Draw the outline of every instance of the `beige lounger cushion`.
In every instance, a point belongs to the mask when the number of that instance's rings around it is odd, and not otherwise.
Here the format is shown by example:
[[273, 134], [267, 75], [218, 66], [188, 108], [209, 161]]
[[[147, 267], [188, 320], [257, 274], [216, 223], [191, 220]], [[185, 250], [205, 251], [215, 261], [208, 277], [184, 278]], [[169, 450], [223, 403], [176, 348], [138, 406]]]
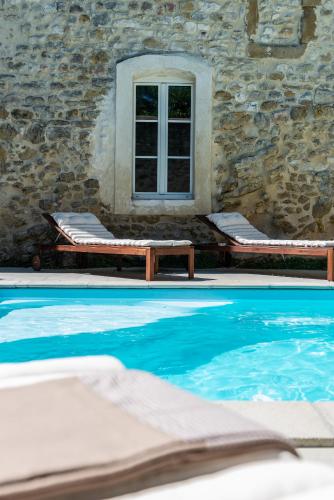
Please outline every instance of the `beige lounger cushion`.
[[240, 214], [235, 212], [229, 213], [215, 213], [207, 216], [208, 220], [217, 226], [218, 229], [232, 238], [242, 245], [263, 246], [282, 246], [320, 248], [325, 247], [334, 247], [334, 240], [329, 241], [321, 240], [294, 240], [272, 239], [252, 226], [247, 219]]
[[188, 246], [193, 243], [188, 240], [150, 240], [118, 239], [109, 231], [104, 227], [96, 216], [90, 213], [64, 213], [58, 212], [51, 214], [53, 218], [64, 233], [70, 237], [76, 244], [85, 245], [108, 245], [119, 246], [150, 247]]
[[0, 499], [12, 493], [14, 500], [45, 499], [62, 500], [66, 498], [92, 500], [135, 490], [150, 483], [158, 480], [163, 472], [179, 478], [183, 470], [191, 470], [202, 465], [206, 471], [209, 463], [221, 462], [220, 468], [232, 458], [242, 462], [245, 456], [262, 453], [266, 456], [284, 451], [295, 453], [291, 444], [280, 436], [218, 405], [206, 402], [182, 391], [146, 373], [127, 370], [115, 370], [107, 376], [91, 375], [82, 380], [74, 379], [55, 380], [12, 389], [1, 389], [0, 394], [1, 407], [0, 418], [0, 447], [2, 456], [0, 472]]

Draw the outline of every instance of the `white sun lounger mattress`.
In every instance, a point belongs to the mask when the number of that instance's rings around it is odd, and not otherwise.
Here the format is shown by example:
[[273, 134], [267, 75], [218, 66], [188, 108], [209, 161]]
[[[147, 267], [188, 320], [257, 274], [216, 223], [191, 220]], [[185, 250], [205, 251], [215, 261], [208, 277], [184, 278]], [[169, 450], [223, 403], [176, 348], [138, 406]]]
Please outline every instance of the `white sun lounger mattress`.
[[112, 232], [108, 231], [101, 223], [97, 217], [90, 213], [68, 213], [56, 212], [51, 214], [54, 220], [65, 234], [70, 237], [73, 242], [82, 245], [104, 245], [121, 246], [144, 247], [165, 247], [188, 246], [193, 243], [188, 240], [157, 240], [145, 239], [141, 240], [133, 239], [123, 239], [115, 238]]
[[298, 247], [319, 248], [334, 247], [334, 240], [299, 240], [277, 239], [272, 239], [265, 234], [256, 229], [246, 218], [238, 213], [233, 212], [229, 213], [214, 213], [207, 216], [208, 220], [214, 224], [221, 231], [242, 245], [263, 246], [285, 246]]

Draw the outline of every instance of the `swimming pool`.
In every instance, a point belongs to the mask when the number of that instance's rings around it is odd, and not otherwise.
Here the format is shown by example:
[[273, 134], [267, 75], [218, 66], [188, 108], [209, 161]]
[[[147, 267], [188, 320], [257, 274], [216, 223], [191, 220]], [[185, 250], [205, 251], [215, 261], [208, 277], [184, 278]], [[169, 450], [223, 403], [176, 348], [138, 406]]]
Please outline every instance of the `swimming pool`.
[[0, 291], [0, 362], [15, 362], [58, 357], [104, 354], [110, 354], [119, 358], [127, 367], [147, 370], [183, 388], [210, 400], [300, 400], [317, 401], [334, 400], [334, 290], [326, 289], [25, 289], [2, 289]]

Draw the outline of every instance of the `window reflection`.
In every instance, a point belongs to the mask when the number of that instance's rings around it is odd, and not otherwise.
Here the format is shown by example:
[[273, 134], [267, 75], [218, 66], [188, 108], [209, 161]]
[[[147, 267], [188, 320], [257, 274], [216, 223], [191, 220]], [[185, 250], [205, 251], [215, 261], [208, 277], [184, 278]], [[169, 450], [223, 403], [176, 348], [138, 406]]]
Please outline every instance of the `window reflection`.
[[168, 156], [190, 156], [190, 132], [191, 128], [190, 124], [186, 123], [169, 123], [168, 128]]
[[169, 89], [168, 104], [168, 113], [169, 119], [191, 119], [191, 86], [174, 86], [170, 85], [168, 91]]
[[142, 122], [136, 122], [136, 156], [156, 156], [157, 152], [158, 124], [156, 123]]
[[174, 159], [170, 159], [168, 162], [168, 193], [190, 193], [190, 160]]
[[136, 88], [136, 119], [143, 119], [158, 120], [158, 86], [148, 85], [137, 85]]
[[136, 159], [135, 178], [135, 191], [139, 193], [151, 192], [153, 193], [157, 191], [157, 159]]

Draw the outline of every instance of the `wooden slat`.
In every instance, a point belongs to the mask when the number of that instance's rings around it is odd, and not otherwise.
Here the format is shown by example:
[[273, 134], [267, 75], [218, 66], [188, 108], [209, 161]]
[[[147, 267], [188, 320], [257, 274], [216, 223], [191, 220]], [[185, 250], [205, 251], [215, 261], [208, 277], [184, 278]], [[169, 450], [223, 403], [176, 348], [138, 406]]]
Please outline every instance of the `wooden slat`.
[[194, 277], [194, 264], [195, 266], [194, 259], [195, 255], [194, 248], [190, 248], [189, 250], [188, 259], [188, 277], [189, 279], [193, 279]]
[[186, 246], [174, 247], [143, 247], [123, 246], [101, 245], [69, 245], [65, 244], [63, 245], [41, 245], [41, 249], [45, 251], [74, 252], [108, 254], [114, 254], [118, 255], [122, 254], [127, 255], [146, 255], [147, 248], [154, 248], [156, 255], [162, 256], [163, 255], [189, 255], [190, 249], [195, 247]]
[[199, 245], [195, 245], [195, 249], [209, 252], [230, 253], [239, 253], [270, 254], [293, 255], [316, 256], [327, 256], [328, 248], [301, 247], [271, 246], [261, 246], [239, 245], [234, 245], [203, 244]]
[[188, 245], [190, 246], [186, 246], [166, 247], [154, 247], [156, 255], [189, 255], [190, 249], [195, 247]]
[[86, 253], [106, 254], [117, 255], [141, 255], [145, 256], [147, 247], [134, 247], [126, 246], [92, 245], [72, 245], [43, 245], [41, 249], [45, 250], [61, 252]]
[[153, 281], [154, 279], [155, 258], [155, 249], [151, 248], [147, 248], [146, 251], [146, 281]]
[[330, 248], [332, 249], [328, 249], [327, 260], [327, 277], [328, 281], [334, 281], [334, 249]]
[[299, 247], [273, 246], [261, 246], [239, 245], [229, 245], [225, 247], [224, 246], [222, 251], [228, 251], [234, 253], [246, 253], [273, 254], [288, 255], [321, 256], [326, 256], [328, 249], [324, 248]]

